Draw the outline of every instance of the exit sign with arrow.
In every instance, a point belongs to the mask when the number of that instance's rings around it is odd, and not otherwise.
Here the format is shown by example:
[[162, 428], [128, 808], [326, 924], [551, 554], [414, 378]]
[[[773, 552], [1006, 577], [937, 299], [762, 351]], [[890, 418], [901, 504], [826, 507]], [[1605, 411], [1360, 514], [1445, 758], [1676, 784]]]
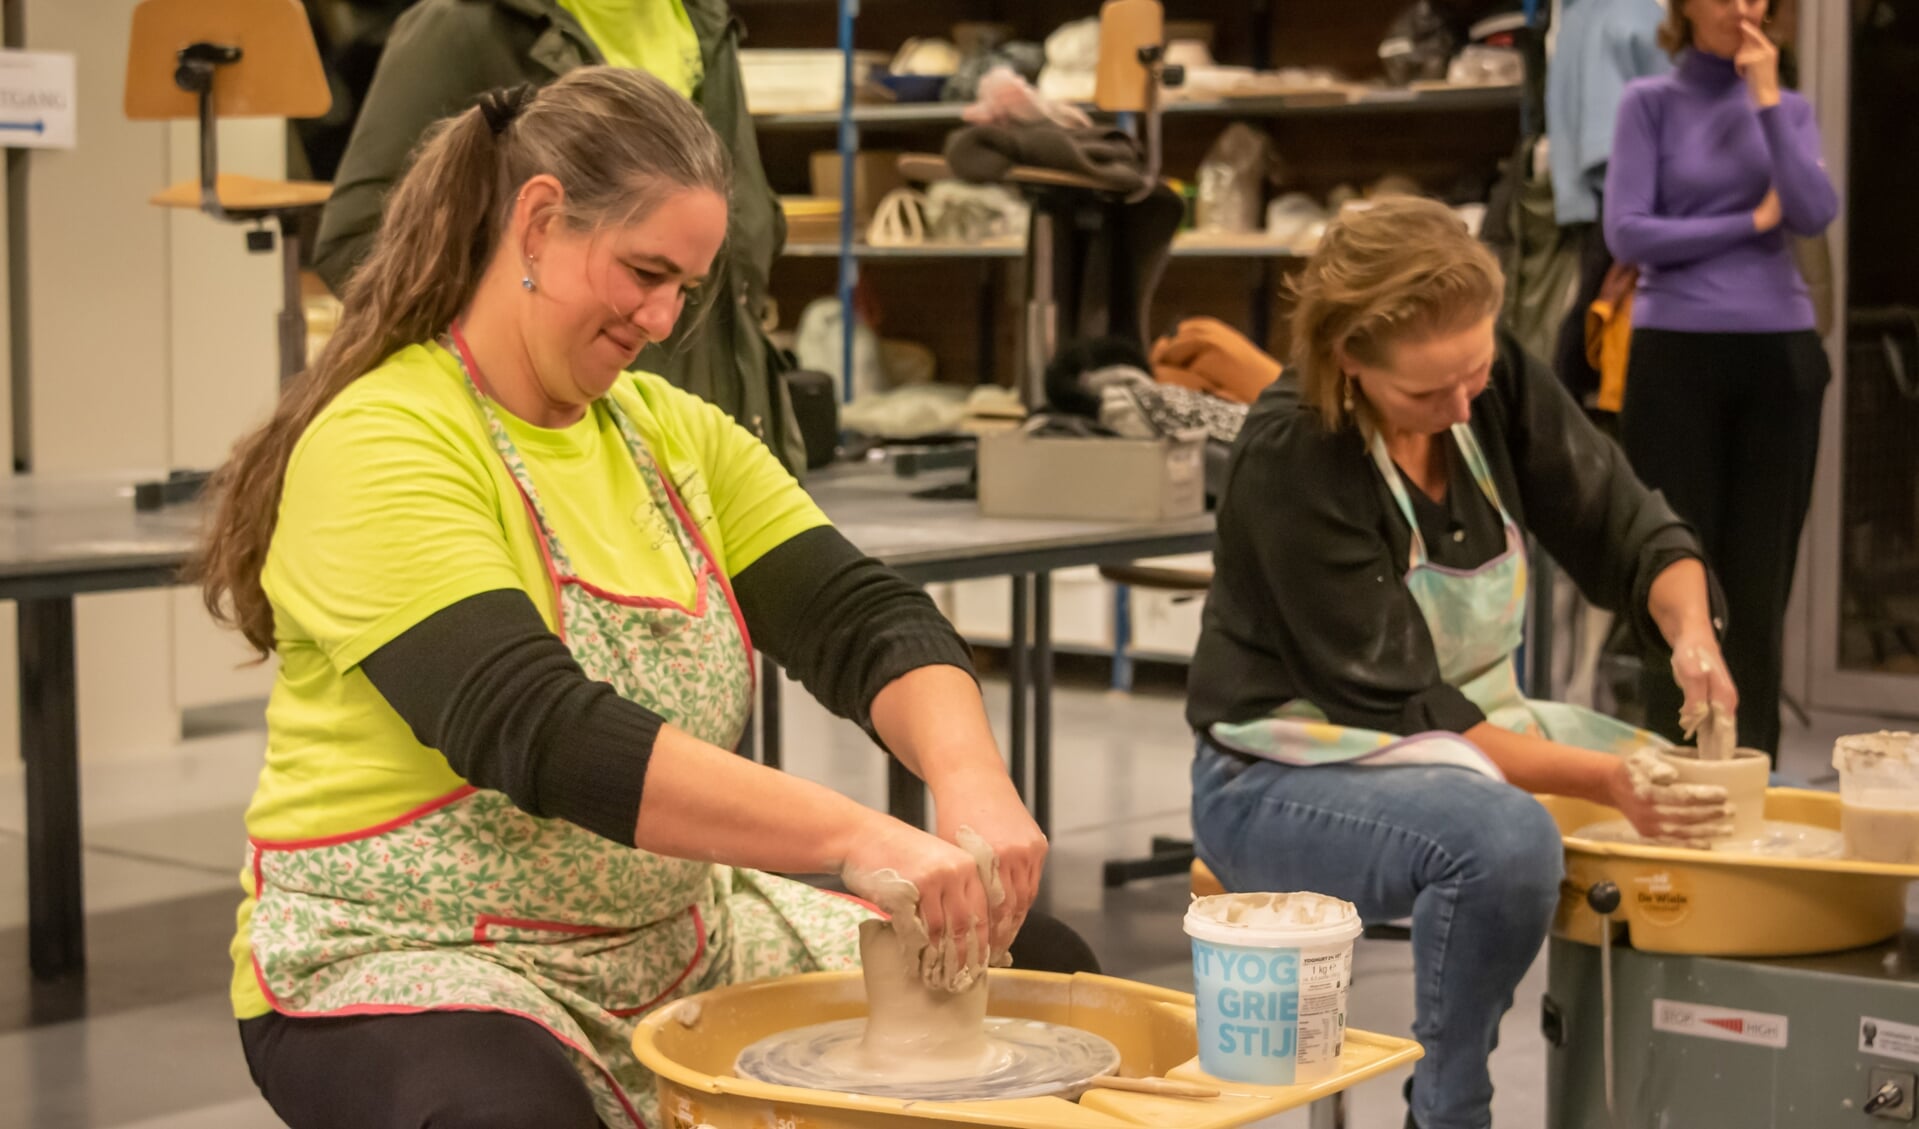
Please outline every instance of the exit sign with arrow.
[[19, 148], [73, 148], [76, 143], [76, 120], [75, 59], [71, 53], [0, 50], [0, 146]]

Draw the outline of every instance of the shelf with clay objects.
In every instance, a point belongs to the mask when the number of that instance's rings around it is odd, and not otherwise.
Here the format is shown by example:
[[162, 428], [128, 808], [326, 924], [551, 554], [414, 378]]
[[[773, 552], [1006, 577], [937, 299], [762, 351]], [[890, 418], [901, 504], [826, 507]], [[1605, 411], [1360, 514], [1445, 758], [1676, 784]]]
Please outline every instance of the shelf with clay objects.
[[[1226, 98], [1169, 101], [1162, 111], [1168, 116], [1267, 117], [1361, 113], [1430, 112], [1518, 108], [1522, 96], [1519, 85], [1474, 85], [1418, 84], [1408, 88], [1363, 87], [1305, 88], [1292, 92]], [[857, 125], [873, 127], [959, 124], [966, 104], [942, 102], [855, 106], [851, 119]], [[813, 112], [753, 114], [758, 129], [830, 128], [841, 122], [837, 109]]]
[[[972, 244], [953, 242], [932, 242], [917, 244], [886, 245], [854, 244], [853, 255], [863, 260], [1018, 259], [1024, 254], [1024, 241], [993, 241]], [[789, 241], [782, 252], [786, 258], [837, 258], [841, 250], [837, 242], [808, 241], [800, 242]]]
[[[995, 241], [981, 243], [933, 242], [917, 244], [887, 245], [854, 244], [853, 255], [862, 260], [887, 260], [1018, 259], [1026, 253], [1024, 241]], [[1171, 251], [1174, 258], [1299, 259], [1307, 253], [1259, 235], [1202, 234], [1188, 232], [1176, 237]], [[782, 255], [791, 258], [835, 258], [840, 254], [837, 242], [797, 241], [786, 244]]]

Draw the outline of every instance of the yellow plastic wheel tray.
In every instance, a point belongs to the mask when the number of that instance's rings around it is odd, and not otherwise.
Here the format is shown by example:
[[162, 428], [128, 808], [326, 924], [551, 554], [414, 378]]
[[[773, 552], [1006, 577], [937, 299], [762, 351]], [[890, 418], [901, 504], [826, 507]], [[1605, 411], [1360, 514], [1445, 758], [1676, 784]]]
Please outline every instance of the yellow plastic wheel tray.
[[989, 1014], [1077, 1026], [1105, 1037], [1120, 1050], [1124, 1076], [1168, 1078], [1220, 1087], [1220, 1097], [1191, 1100], [1095, 1088], [1075, 1102], [1054, 1097], [975, 1102], [912, 1102], [779, 1086], [731, 1076], [739, 1050], [764, 1037], [797, 1026], [861, 1017], [866, 1013], [863, 984], [857, 972], [814, 973], [713, 990], [659, 1009], [640, 1023], [632, 1044], [639, 1060], [657, 1075], [662, 1117], [668, 1129], [875, 1129], [911, 1120], [980, 1126], [1093, 1129], [1149, 1125], [1201, 1129], [1242, 1125], [1316, 1100], [1422, 1057], [1417, 1042], [1349, 1030], [1338, 1073], [1320, 1083], [1290, 1087], [1261, 1087], [1215, 1080], [1198, 1069], [1193, 996], [1110, 977], [1009, 970], [991, 974]]
[[[1575, 833], [1596, 823], [1621, 818], [1615, 809], [1575, 799], [1540, 797], [1565, 837], [1567, 878], [1554, 921], [1555, 934], [1576, 942], [1599, 945], [1603, 921], [1586, 902], [1586, 891], [1601, 880], [1613, 881], [1621, 893], [1621, 906], [1613, 915], [1615, 928], [1622, 920], [1634, 948], [1646, 952], [1741, 957], [1794, 956], [1874, 945], [1900, 932], [1905, 920], [1907, 883], [1919, 877], [1919, 867], [1838, 859], [1786, 859], [1579, 839]], [[1776, 788], [1767, 790], [1766, 819], [1839, 829], [1840, 803], [1837, 793]]]

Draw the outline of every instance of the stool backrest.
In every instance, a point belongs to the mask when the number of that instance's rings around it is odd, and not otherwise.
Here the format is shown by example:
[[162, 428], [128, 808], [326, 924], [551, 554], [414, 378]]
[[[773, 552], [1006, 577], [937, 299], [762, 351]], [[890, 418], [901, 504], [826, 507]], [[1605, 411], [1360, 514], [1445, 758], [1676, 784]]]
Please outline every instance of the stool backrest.
[[1152, 101], [1151, 85], [1155, 80], [1141, 56], [1141, 49], [1162, 47], [1164, 31], [1163, 8], [1159, 0], [1107, 0], [1100, 9], [1100, 51], [1096, 73], [1095, 104], [1102, 110], [1115, 113], [1141, 113], [1147, 110]]
[[212, 87], [215, 117], [323, 117], [332, 106], [331, 93], [305, 11], [299, 0], [143, 0], [134, 10], [124, 98], [124, 113], [132, 120], [192, 119], [198, 116], [198, 99], [174, 81], [179, 52], [194, 44], [207, 43], [240, 48], [241, 58], [218, 68]]

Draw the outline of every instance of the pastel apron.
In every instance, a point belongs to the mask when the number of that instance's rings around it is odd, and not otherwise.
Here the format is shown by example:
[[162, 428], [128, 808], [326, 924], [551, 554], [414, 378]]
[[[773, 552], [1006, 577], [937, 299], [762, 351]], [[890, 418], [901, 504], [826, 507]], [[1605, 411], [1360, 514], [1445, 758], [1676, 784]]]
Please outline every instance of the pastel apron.
[[[1426, 620], [1443, 680], [1456, 687], [1496, 725], [1509, 730], [1593, 750], [1621, 754], [1645, 744], [1665, 745], [1666, 741], [1648, 732], [1578, 706], [1527, 699], [1520, 691], [1515, 657], [1523, 639], [1527, 599], [1527, 558], [1522, 533], [1500, 500], [1482, 451], [1470, 427], [1461, 423], [1450, 430], [1475, 481], [1499, 512], [1505, 536], [1505, 551], [1476, 569], [1457, 571], [1431, 562], [1405, 485], [1380, 436], [1371, 439], [1370, 453], [1411, 531], [1410, 565], [1403, 579]], [[1298, 698], [1267, 717], [1249, 722], [1213, 725], [1209, 734], [1221, 747], [1291, 765], [1349, 764], [1379, 767], [1408, 764], [1453, 764], [1503, 780], [1501, 772], [1476, 746], [1458, 734], [1440, 732], [1400, 735], [1330, 723], [1322, 709]]]
[[[275, 1010], [296, 1017], [491, 1009], [536, 1021], [569, 1048], [607, 1126], [656, 1124], [653, 1079], [628, 1049], [638, 1016], [665, 1002], [715, 986], [797, 972], [857, 967], [857, 923], [872, 915], [863, 904], [764, 873], [654, 855], [622, 846], [561, 820], [536, 818], [517, 809], [502, 793], [465, 786], [391, 822], [352, 833], [301, 842], [250, 841], [257, 897], [250, 933], [256, 978]], [[479, 414], [516, 483], [542, 549], [559, 610], [559, 633], [585, 672], [702, 740], [731, 749], [743, 731], [752, 703], [752, 648], [730, 588], [680, 498], [615, 400], [604, 398], [651, 496], [661, 544], [676, 540], [697, 581], [692, 608], [662, 598], [612, 594], [579, 577], [549, 522], [523, 460], [507, 436], [457, 327], [450, 334]]]

